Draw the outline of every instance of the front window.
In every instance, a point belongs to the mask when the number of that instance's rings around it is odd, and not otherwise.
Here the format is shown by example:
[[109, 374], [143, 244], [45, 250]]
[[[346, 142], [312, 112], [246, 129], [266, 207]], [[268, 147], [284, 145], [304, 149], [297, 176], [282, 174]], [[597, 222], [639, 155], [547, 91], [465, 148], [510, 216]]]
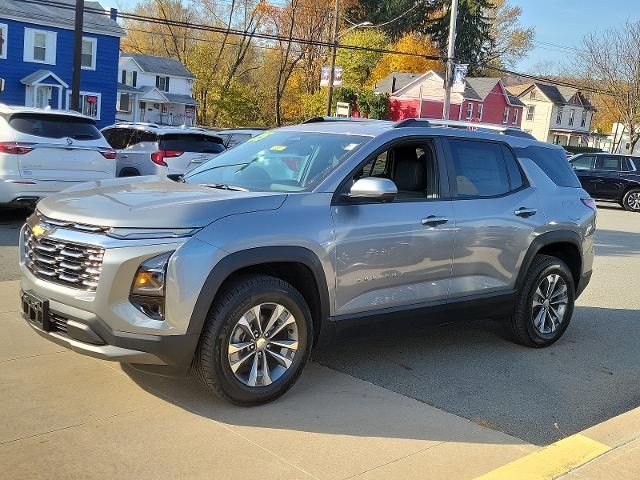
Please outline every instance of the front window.
[[569, 124], [571, 126], [573, 126], [574, 122], [575, 114], [575, 109], [571, 109], [570, 111]]
[[471, 120], [473, 116], [473, 103], [469, 102], [467, 105], [466, 119]]
[[8, 24], [0, 24], [0, 59], [7, 59], [7, 51], [8, 31]]
[[519, 112], [518, 109], [514, 109], [513, 115], [513, 119], [512, 123], [515, 125], [519, 124], [518, 123]]
[[557, 110], [556, 115], [556, 124], [561, 124], [562, 122], [563, 109], [560, 106]]
[[507, 107], [505, 107], [503, 113], [503, 121], [502, 119], [503, 124], [504, 124], [508, 123], [509, 119], [510, 109]]
[[586, 125], [587, 113], [588, 112], [584, 111], [582, 113], [581, 123], [581, 127], [584, 128]]
[[477, 109], [477, 113], [476, 118], [480, 121], [482, 120], [483, 110], [483, 104], [479, 104]]
[[575, 170], [589, 170], [593, 168], [595, 158], [592, 156], [579, 156], [571, 159], [570, 162], [572, 166]]
[[35, 32], [33, 38], [34, 43], [33, 46], [33, 59], [38, 61], [45, 62], [46, 60], [46, 50], [47, 36], [45, 32]]
[[[97, 93], [84, 92], [80, 92], [80, 99], [79, 103], [80, 107], [79, 112], [95, 119], [100, 119], [101, 95]], [[71, 108], [71, 92], [69, 89], [68, 94], [67, 102], [68, 108]]]
[[169, 77], [157, 76], [156, 79], [156, 87], [160, 90], [166, 92], [170, 91], [169, 90]]
[[365, 136], [291, 131], [267, 131], [223, 153], [192, 171], [185, 178], [186, 183], [275, 192], [293, 192], [309, 190], [315, 186], [370, 138]]
[[535, 106], [533, 105], [529, 105], [527, 108], [527, 120], [531, 121], [532, 120], [534, 119], [535, 111]]
[[97, 40], [94, 38], [88, 38], [84, 37], [82, 41], [81, 64], [83, 69], [95, 70], [96, 67], [95, 62], [96, 58], [96, 54]]
[[131, 106], [130, 95], [127, 93], [120, 93], [118, 98], [117, 107], [117, 111], [122, 112], [131, 112]]

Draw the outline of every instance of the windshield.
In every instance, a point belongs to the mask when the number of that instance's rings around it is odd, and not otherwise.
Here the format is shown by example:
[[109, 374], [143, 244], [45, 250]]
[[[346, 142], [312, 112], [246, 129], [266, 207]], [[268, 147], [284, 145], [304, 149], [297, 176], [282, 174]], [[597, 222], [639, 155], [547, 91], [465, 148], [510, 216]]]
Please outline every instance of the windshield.
[[365, 136], [319, 133], [313, 132], [269, 131], [261, 134], [203, 164], [185, 176], [185, 183], [239, 187], [247, 190], [294, 192], [312, 189], [337, 166], [370, 138]]

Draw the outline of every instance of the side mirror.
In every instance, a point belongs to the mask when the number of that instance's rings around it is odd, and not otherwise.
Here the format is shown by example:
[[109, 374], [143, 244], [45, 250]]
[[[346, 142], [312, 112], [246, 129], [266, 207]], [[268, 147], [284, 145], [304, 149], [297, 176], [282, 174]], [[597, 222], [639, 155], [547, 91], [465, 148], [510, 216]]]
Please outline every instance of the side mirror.
[[380, 202], [390, 202], [394, 200], [398, 192], [397, 188], [394, 182], [388, 179], [384, 178], [369, 177], [357, 180], [352, 186], [348, 194], [348, 198], [356, 200], [368, 200]]

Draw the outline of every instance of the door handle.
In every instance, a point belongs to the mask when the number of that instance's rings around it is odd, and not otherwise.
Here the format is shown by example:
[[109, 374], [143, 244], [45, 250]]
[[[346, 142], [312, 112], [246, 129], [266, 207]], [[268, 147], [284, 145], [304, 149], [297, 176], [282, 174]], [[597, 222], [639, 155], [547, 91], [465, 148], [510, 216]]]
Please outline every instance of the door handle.
[[527, 218], [536, 214], [538, 210], [534, 209], [531, 209], [523, 207], [522, 207], [517, 210], [513, 213], [517, 216], [524, 217], [522, 218]]
[[429, 216], [421, 220], [422, 225], [429, 226], [436, 226], [447, 223], [448, 219], [444, 217], [440, 217], [432, 215]]
[[126, 154], [120, 154], [120, 156], [119, 154], [120, 158], [128, 158], [128, 155]]

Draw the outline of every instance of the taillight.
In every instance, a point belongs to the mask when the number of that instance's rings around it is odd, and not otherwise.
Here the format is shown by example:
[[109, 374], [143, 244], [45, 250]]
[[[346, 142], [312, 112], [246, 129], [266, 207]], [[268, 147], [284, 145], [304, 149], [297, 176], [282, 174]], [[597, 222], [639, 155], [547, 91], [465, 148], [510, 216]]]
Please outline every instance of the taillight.
[[182, 151], [168, 150], [160, 150], [151, 154], [151, 160], [155, 163], [161, 166], [168, 166], [164, 160], [166, 158], [173, 158], [181, 156], [183, 153]]
[[597, 211], [596, 201], [589, 197], [584, 197], [586, 198], [581, 198], [582, 203], [586, 206], [593, 210], [593, 211]]
[[105, 150], [100, 150], [101, 155], [105, 158], [107, 159], [114, 160], [117, 158], [117, 153], [115, 150], [111, 149], [103, 149]]
[[16, 142], [0, 142], [0, 153], [15, 154], [21, 155], [29, 153], [33, 150], [32, 143]]

